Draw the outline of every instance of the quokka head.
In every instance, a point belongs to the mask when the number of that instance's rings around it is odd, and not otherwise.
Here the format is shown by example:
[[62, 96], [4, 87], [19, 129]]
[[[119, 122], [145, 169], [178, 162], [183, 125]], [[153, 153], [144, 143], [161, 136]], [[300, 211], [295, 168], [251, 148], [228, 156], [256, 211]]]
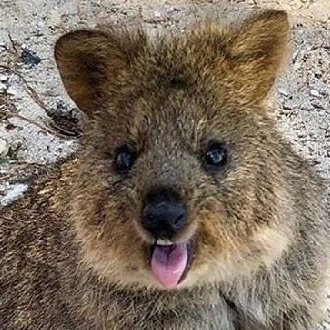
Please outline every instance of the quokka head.
[[142, 30], [131, 32], [110, 28], [106, 30], [80, 30], [68, 33], [59, 39], [56, 45], [55, 56], [62, 80], [69, 94], [86, 116], [84, 132], [70, 208], [80, 244], [82, 260], [99, 275], [111, 283], [139, 288], [174, 289], [210, 284], [248, 274], [261, 265], [271, 264], [286, 246], [289, 231], [281, 221], [283, 202], [277, 147], [278, 141], [273, 122], [268, 118], [264, 104], [268, 93], [273, 85], [286, 50], [288, 26], [287, 14], [282, 11], [268, 10], [252, 15], [240, 24], [223, 27], [214, 22], [198, 24], [183, 34], [160, 37], [157, 41], [151, 41]]

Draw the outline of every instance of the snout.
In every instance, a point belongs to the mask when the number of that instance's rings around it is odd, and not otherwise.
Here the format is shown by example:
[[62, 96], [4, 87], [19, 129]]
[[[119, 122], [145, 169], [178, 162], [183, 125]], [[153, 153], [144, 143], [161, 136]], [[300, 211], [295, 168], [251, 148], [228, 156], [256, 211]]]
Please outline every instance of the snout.
[[182, 203], [175, 201], [163, 200], [152, 202], [146, 205], [143, 212], [142, 219], [142, 225], [144, 229], [148, 232], [156, 239], [166, 239], [170, 240], [176, 235], [182, 231], [185, 227], [187, 222], [187, 212], [186, 208]]
[[147, 254], [149, 257], [151, 271], [154, 277], [161, 286], [167, 289], [176, 288], [180, 282], [184, 280], [191, 265], [195, 248], [194, 240], [190, 239], [182, 241], [182, 237], [188, 226], [188, 213], [185, 204], [173, 189], [162, 189], [160, 190], [151, 192], [147, 196], [146, 202], [142, 212], [141, 220], [143, 229], [149, 234], [155, 242], [147, 247]]

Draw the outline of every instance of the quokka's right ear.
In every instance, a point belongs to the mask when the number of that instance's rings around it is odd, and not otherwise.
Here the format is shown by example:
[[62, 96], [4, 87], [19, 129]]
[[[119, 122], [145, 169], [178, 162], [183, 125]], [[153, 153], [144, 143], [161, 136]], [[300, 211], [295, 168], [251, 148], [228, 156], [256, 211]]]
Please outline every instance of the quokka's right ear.
[[228, 48], [230, 53], [232, 63], [239, 73], [239, 81], [245, 85], [241, 87], [253, 99], [262, 101], [267, 95], [273, 85], [286, 53], [288, 42], [288, 33], [289, 27], [288, 16], [285, 11], [277, 10], [265, 10], [253, 15], [247, 19], [237, 28], [233, 28]]
[[134, 35], [130, 34], [126, 31], [115, 31], [110, 29], [105, 31], [93, 30], [79, 30], [67, 33], [56, 42], [55, 51], [55, 57], [58, 69], [63, 82], [66, 89], [71, 98], [76, 102], [77, 106], [89, 116], [91, 116], [97, 107], [97, 101], [106, 87], [110, 87], [118, 78], [118, 76], [128, 69], [129, 63], [146, 44], [146, 38], [144, 34], [140, 32]]

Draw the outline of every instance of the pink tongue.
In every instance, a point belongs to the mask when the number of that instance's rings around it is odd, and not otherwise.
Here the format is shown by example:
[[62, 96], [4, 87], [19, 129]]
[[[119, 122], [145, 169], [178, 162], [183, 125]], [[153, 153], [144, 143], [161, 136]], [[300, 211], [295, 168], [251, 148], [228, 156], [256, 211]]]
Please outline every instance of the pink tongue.
[[152, 256], [151, 265], [152, 272], [155, 277], [164, 287], [168, 289], [176, 287], [187, 265], [187, 247], [186, 243], [180, 243], [180, 244], [169, 246], [164, 246], [156, 245]]

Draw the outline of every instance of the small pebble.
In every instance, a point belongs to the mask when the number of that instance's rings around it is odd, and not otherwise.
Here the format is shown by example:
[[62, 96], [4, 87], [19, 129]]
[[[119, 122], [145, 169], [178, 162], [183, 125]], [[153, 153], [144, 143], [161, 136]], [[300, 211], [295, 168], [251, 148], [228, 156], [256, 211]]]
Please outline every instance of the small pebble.
[[317, 90], [313, 89], [311, 91], [310, 89], [310, 94], [315, 97], [320, 97], [320, 94]]
[[58, 27], [60, 25], [61, 21], [61, 15], [57, 10], [53, 10], [50, 12], [48, 24], [52, 27]]
[[23, 196], [26, 191], [27, 191], [28, 187], [26, 184], [15, 184], [9, 187], [11, 188], [8, 190], [6, 195], [1, 199], [0, 204], [3, 206], [9, 205], [10, 204], [19, 198]]
[[24, 64], [30, 65], [30, 68], [34, 66], [39, 64], [41, 61], [40, 57], [38, 56], [33, 52], [27, 49], [23, 49], [22, 53], [21, 54], [21, 58]]
[[281, 95], [285, 96], [289, 96], [289, 94], [286, 90], [282, 89], [278, 89], [278, 91]]
[[17, 127], [11, 123], [10, 123], [6, 125], [6, 129], [9, 130], [13, 130]]
[[311, 102], [311, 105], [315, 108], [323, 110], [325, 109], [323, 105], [317, 100], [315, 100]]
[[40, 21], [36, 23], [37, 28], [41, 29], [42, 28], [44, 27], [45, 23], [42, 21]]
[[8, 77], [2, 74], [0, 74], [0, 81], [7, 81], [8, 79]]
[[330, 125], [326, 120], [322, 120], [320, 121], [319, 122], [319, 123], [318, 127], [321, 129], [328, 130], [330, 126]]
[[8, 144], [6, 140], [0, 139], [0, 158], [2, 158], [6, 157], [6, 156], [8, 152], [9, 148]]
[[10, 87], [7, 89], [7, 94], [14, 96], [18, 95], [17, 94], [17, 92], [14, 88]]
[[157, 11], [155, 11], [154, 14], [154, 16], [158, 18], [161, 17], [161, 13]]
[[13, 140], [11, 143], [10, 148], [11, 150], [16, 152], [22, 147], [23, 143], [21, 140]]
[[0, 84], [0, 92], [3, 92], [7, 90], [7, 86], [5, 84], [1, 83]]

